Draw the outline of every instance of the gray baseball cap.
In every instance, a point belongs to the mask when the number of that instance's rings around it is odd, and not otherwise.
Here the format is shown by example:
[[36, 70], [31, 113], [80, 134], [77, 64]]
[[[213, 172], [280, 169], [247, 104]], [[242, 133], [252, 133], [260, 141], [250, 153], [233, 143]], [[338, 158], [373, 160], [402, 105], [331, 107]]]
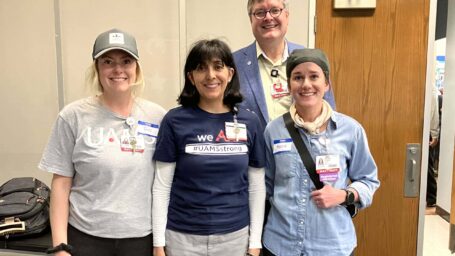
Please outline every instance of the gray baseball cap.
[[123, 31], [114, 28], [108, 31], [101, 33], [96, 39], [93, 47], [93, 51], [92, 56], [94, 60], [101, 56], [103, 54], [111, 50], [117, 49], [122, 50], [128, 53], [132, 56], [137, 60], [139, 59], [137, 47], [135, 38], [131, 35]]

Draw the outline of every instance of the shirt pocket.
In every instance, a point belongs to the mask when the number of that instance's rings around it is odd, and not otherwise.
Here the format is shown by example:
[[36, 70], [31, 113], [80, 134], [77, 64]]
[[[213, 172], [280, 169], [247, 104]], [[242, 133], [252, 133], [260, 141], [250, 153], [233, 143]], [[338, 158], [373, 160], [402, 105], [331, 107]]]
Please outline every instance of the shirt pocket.
[[298, 160], [299, 156], [296, 152], [290, 151], [286, 152], [281, 152], [277, 154], [274, 155], [275, 161], [276, 173], [276, 175], [275, 179], [282, 180], [292, 179], [297, 177], [298, 175], [297, 167], [298, 165]]
[[274, 195], [273, 199], [277, 205], [286, 206], [287, 209], [290, 205], [294, 205], [295, 198], [301, 189], [300, 185], [301, 175], [298, 168], [298, 163], [299, 155], [295, 152], [289, 151], [287, 152], [282, 152], [274, 155], [275, 163]]

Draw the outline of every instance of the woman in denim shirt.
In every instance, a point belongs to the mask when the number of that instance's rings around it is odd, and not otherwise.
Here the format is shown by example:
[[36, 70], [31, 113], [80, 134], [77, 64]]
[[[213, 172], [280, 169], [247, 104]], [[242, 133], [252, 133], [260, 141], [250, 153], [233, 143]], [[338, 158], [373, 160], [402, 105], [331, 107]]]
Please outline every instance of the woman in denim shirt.
[[380, 183], [377, 177], [377, 167], [370, 152], [365, 132], [361, 125], [354, 119], [333, 110], [323, 98], [324, 93], [329, 89], [329, 63], [325, 54], [320, 49], [300, 49], [292, 52], [287, 63], [286, 70], [290, 92], [294, 102], [290, 109], [291, 116], [316, 166], [316, 171], [325, 186], [317, 191], [293, 143], [282, 116], [269, 123], [265, 131], [266, 149], [266, 176], [267, 196], [271, 204], [271, 208], [265, 228], [263, 240], [266, 250], [265, 255], [301, 256], [306, 255], [314, 256], [321, 255], [352, 255], [357, 244], [355, 230], [351, 217], [345, 206], [347, 204], [354, 204], [359, 210], [371, 206], [373, 195]]

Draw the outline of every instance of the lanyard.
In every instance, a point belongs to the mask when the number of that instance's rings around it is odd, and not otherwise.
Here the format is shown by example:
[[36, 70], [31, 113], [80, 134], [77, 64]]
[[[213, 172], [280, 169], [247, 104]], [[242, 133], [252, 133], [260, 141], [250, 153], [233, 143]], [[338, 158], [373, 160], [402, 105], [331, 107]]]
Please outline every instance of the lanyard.
[[136, 148], [137, 143], [135, 127], [135, 122], [136, 122], [134, 118], [130, 116], [130, 117], [127, 118], [125, 122], [128, 126], [129, 128], [129, 132], [130, 136], [129, 139], [129, 143], [132, 149], [133, 155]]
[[238, 109], [235, 105], [233, 108], [233, 115], [234, 129], [235, 139], [237, 143], [239, 140], [238, 136], [239, 136], [240, 129], [238, 125], [237, 115], [238, 113]]

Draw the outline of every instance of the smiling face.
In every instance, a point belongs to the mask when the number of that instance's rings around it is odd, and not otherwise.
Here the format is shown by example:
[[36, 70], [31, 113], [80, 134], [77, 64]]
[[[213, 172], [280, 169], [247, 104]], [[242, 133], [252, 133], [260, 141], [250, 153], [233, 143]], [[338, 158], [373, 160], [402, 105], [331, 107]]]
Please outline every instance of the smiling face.
[[282, 0], [265, 0], [254, 3], [250, 11], [253, 13], [260, 11], [268, 11], [272, 8], [276, 8], [283, 9], [281, 13], [278, 17], [272, 17], [270, 13], [271, 12], [267, 12], [263, 19], [257, 19], [252, 13], [250, 16], [250, 20], [253, 33], [256, 39], [260, 44], [265, 43], [270, 40], [283, 40], [287, 31], [288, 26], [288, 22], [289, 12], [284, 7]]
[[299, 114], [303, 118], [308, 117], [311, 119], [314, 115], [318, 116], [322, 109], [323, 95], [328, 91], [329, 87], [325, 76], [320, 66], [312, 62], [305, 62], [298, 65], [292, 70], [288, 83], [290, 87], [291, 94], [295, 102], [296, 108]]
[[231, 80], [234, 73], [234, 69], [225, 65], [220, 59], [215, 58], [209, 61], [199, 64], [194, 70], [189, 72], [187, 75], [190, 80], [195, 87], [198, 92], [200, 96], [199, 101], [200, 104], [217, 103], [223, 103], [224, 93], [226, 89], [227, 85]]
[[103, 89], [103, 93], [106, 94], [131, 93], [132, 86], [136, 81], [136, 76], [137, 62], [132, 56], [125, 52], [120, 50], [113, 50], [104, 54], [96, 60], [99, 79]]

